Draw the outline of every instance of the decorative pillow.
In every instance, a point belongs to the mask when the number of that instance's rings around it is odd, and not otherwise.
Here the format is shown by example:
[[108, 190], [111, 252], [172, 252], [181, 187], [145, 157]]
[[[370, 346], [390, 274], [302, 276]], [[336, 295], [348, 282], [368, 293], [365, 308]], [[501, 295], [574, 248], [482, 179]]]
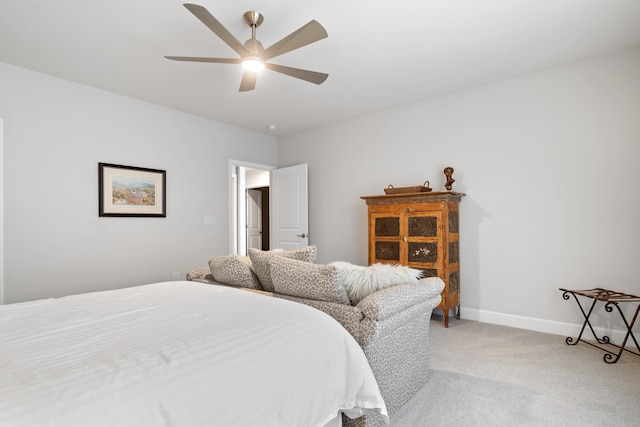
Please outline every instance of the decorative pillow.
[[281, 257], [274, 257], [268, 261], [270, 269], [273, 286], [276, 293], [298, 297], [350, 305], [350, 302], [344, 287], [340, 281], [337, 267], [330, 265], [323, 265]]
[[370, 294], [385, 288], [401, 284], [419, 284], [418, 280], [422, 277], [422, 271], [405, 266], [378, 263], [367, 267], [355, 265], [347, 262], [339, 261], [329, 264], [337, 267], [339, 277], [344, 286], [352, 305], [356, 305], [363, 299]]
[[186, 281], [198, 281], [202, 282], [213, 281], [215, 280], [209, 268], [202, 268], [196, 269], [191, 271], [186, 274]]
[[275, 257], [281, 257], [314, 263], [317, 261], [317, 250], [316, 246], [309, 246], [303, 249], [284, 251], [280, 250], [276, 251], [262, 251], [258, 249], [250, 248], [248, 251], [253, 267], [253, 269], [259, 280], [264, 290], [272, 292], [274, 291], [269, 268], [269, 261]]
[[247, 257], [242, 257], [235, 255], [224, 256], [211, 258], [208, 262], [211, 273], [215, 281], [225, 284], [246, 288], [262, 290], [260, 282], [251, 267], [251, 260]]

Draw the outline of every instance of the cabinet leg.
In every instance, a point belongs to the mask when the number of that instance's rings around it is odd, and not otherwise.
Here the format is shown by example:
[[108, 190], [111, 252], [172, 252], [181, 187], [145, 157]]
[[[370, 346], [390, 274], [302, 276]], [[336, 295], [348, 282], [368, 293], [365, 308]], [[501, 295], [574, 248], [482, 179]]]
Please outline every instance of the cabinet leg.
[[458, 321], [460, 318], [460, 307], [458, 304], [455, 309], [456, 309], [456, 314], [455, 316]]
[[444, 326], [446, 328], [448, 328], [449, 312], [449, 310], [445, 309], [443, 309]]

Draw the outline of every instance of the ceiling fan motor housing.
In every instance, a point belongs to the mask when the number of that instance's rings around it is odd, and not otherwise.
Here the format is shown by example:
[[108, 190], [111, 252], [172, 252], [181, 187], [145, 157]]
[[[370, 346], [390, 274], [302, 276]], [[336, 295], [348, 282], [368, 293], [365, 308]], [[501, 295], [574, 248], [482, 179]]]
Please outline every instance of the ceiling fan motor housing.
[[253, 55], [255, 56], [259, 56], [264, 50], [263, 46], [261, 42], [255, 38], [252, 38], [247, 40], [244, 44], [245, 48]]

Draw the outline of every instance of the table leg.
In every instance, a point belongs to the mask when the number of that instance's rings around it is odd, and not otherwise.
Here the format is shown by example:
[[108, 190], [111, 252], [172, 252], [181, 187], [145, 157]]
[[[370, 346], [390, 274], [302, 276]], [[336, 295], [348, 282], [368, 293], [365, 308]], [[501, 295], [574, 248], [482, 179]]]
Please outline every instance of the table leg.
[[[640, 356], [640, 347], [633, 333], [632, 329], [638, 316], [640, 310], [640, 306], [639, 304], [630, 323], [628, 323], [618, 303], [616, 302], [607, 302], [605, 305], [605, 311], [610, 312], [613, 310], [612, 305], [616, 307], [627, 329], [625, 336], [621, 345], [620, 346], [610, 343], [609, 344], [619, 349], [619, 352], [616, 354], [607, 350], [605, 355], [603, 356], [603, 360], [607, 363], [612, 364], [617, 362], [620, 358], [623, 352], [626, 351]], [[634, 342], [639, 353], [634, 352], [625, 348], [627, 341], [630, 336]]]
[[567, 291], [563, 293], [563, 299], [568, 300], [570, 299], [569, 294], [573, 296], [585, 319], [579, 334], [575, 340], [571, 337], [567, 337], [565, 341], [569, 345], [575, 345], [582, 340], [582, 336], [584, 332], [586, 326], [588, 326], [593, 336], [598, 343], [605, 344], [609, 344], [609, 337], [605, 336], [601, 339], [597, 336], [589, 320], [589, 318], [598, 300], [594, 299], [589, 310], [586, 314], [576, 294]]

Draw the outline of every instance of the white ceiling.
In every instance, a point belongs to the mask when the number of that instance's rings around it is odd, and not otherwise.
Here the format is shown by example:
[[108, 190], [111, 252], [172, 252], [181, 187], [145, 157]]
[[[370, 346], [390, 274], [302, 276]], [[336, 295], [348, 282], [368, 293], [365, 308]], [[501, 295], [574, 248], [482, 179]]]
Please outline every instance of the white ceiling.
[[267, 47], [313, 19], [322, 23], [330, 37], [276, 58], [269, 62], [328, 73], [329, 79], [319, 86], [266, 70], [259, 77], [255, 91], [238, 93], [242, 73], [240, 65], [176, 62], [165, 59], [163, 55], [224, 57], [234, 58], [238, 55], [200, 22], [177, 0], [0, 0], [0, 60], [54, 76], [264, 133], [270, 123], [277, 125], [276, 136], [285, 135], [533, 71], [629, 47], [640, 45], [640, 0], [412, 0], [376, 1], [354, 0], [194, 0], [205, 7], [243, 43], [252, 33], [241, 17], [245, 11], [255, 10], [265, 15], [265, 22], [258, 28], [257, 37]]

